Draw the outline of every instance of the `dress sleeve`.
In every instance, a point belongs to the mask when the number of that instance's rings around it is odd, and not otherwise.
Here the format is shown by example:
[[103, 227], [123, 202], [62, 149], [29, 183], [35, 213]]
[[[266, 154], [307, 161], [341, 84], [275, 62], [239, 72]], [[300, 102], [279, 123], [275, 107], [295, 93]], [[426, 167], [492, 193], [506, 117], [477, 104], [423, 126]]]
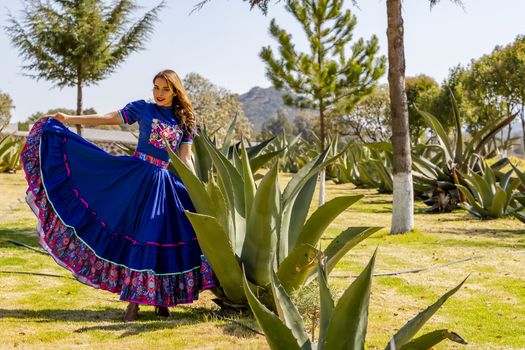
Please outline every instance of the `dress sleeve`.
[[182, 128], [183, 132], [182, 140], [181, 143], [184, 144], [192, 144], [193, 142], [194, 137], [194, 133], [192, 132], [184, 125]]
[[142, 115], [147, 104], [145, 100], [139, 100], [132, 102], [128, 103], [124, 108], [118, 110], [120, 116], [123, 122], [130, 125], [141, 119], [141, 115]]

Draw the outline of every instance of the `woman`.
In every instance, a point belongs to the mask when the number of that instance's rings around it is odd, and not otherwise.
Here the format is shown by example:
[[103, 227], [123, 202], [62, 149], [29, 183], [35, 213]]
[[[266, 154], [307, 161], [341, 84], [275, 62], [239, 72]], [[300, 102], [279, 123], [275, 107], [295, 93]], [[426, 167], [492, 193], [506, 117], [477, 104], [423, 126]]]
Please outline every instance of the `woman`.
[[[139, 304], [155, 305], [156, 315], [169, 316], [169, 307], [182, 303], [190, 303], [197, 298], [200, 291], [214, 286], [215, 280], [208, 264], [200, 249], [194, 232], [183, 210], [195, 210], [181, 180], [168, 171], [169, 158], [163, 139], [188, 167], [193, 170], [191, 146], [196, 127], [193, 110], [180, 79], [173, 70], [165, 70], [155, 75], [153, 91], [154, 103], [148, 103], [143, 100], [132, 102], [120, 110], [102, 115], [73, 116], [60, 113], [41, 118], [32, 128], [21, 156], [29, 187], [26, 199], [38, 218], [39, 242], [59, 264], [70, 270], [79, 281], [94, 287], [120, 294], [120, 299], [129, 302], [123, 321], [135, 321], [138, 317]], [[66, 128], [63, 124], [116, 125], [124, 122], [128, 124], [139, 123], [139, 138], [137, 148], [133, 156], [112, 156]]]

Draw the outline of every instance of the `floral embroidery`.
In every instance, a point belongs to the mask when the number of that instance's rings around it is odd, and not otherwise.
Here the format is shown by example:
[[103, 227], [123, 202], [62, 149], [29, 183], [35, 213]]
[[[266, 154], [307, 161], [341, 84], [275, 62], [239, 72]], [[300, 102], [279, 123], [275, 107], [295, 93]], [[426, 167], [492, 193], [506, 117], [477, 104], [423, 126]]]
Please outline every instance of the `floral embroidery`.
[[152, 121], [150, 137], [148, 143], [151, 144], [157, 148], [164, 149], [163, 136], [168, 142], [170, 147], [174, 152], [177, 148], [183, 133], [178, 125], [174, 125], [174, 126], [164, 123], [155, 117]]

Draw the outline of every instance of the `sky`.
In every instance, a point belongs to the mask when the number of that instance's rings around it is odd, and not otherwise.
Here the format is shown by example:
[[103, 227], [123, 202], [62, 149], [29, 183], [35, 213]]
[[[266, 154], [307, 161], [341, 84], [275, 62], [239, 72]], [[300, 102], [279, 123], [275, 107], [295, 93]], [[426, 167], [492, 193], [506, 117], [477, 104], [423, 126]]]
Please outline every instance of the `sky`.
[[[149, 98], [151, 94], [151, 79], [159, 71], [166, 68], [173, 69], [182, 77], [191, 72], [199, 73], [216, 85], [241, 94], [256, 86], [269, 87], [272, 83], [265, 77], [265, 65], [258, 55], [262, 47], [269, 45], [275, 48], [277, 44], [268, 31], [270, 20], [275, 17], [277, 24], [292, 34], [297, 50], [304, 51], [309, 47], [298, 23], [285, 9], [283, 2], [272, 2], [266, 17], [257, 9], [250, 10], [249, 4], [241, 0], [211, 0], [200, 11], [190, 13], [199, 0], [166, 0], [168, 6], [161, 13], [153, 35], [145, 45], [145, 50], [131, 54], [115, 72], [98, 84], [84, 88], [84, 108], [94, 107], [99, 113], [110, 112], [120, 108], [130, 101]], [[466, 65], [472, 60], [491, 52], [496, 45], [505, 45], [512, 42], [517, 36], [525, 34], [525, 0], [465, 0], [463, 8], [444, 0], [430, 11], [427, 0], [404, 0], [406, 75], [426, 74], [441, 82], [447, 75], [450, 68], [459, 64]], [[16, 107], [13, 112], [12, 122], [25, 120], [33, 113], [59, 107], [76, 109], [76, 87], [54, 88], [52, 83], [45, 81], [37, 81], [25, 76], [21, 68], [24, 63], [10, 42], [3, 28], [7, 25], [8, 12], [19, 18], [22, 0], [0, 0], [0, 91], [10, 94]], [[386, 31], [386, 0], [358, 0], [358, 7], [352, 6], [348, 0], [346, 6], [358, 17], [354, 37], [368, 39], [373, 35], [379, 36], [380, 53], [386, 55], [387, 50]], [[142, 13], [161, 1], [139, 0]], [[386, 76], [381, 80], [386, 82]]]

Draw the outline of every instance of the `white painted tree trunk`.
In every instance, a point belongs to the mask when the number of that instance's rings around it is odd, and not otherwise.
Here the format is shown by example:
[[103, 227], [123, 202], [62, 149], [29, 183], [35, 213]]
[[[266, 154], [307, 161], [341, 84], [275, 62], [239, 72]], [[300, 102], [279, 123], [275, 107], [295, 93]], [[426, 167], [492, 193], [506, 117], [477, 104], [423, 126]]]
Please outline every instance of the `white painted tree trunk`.
[[414, 210], [413, 205], [413, 188], [412, 173], [399, 173], [393, 175], [393, 206], [392, 221], [391, 234], [405, 233], [411, 231], [414, 226], [414, 219], [413, 214]]
[[325, 169], [324, 169], [320, 171], [319, 176], [319, 196], [318, 207], [322, 206], [325, 202], [325, 181], [326, 173]]

